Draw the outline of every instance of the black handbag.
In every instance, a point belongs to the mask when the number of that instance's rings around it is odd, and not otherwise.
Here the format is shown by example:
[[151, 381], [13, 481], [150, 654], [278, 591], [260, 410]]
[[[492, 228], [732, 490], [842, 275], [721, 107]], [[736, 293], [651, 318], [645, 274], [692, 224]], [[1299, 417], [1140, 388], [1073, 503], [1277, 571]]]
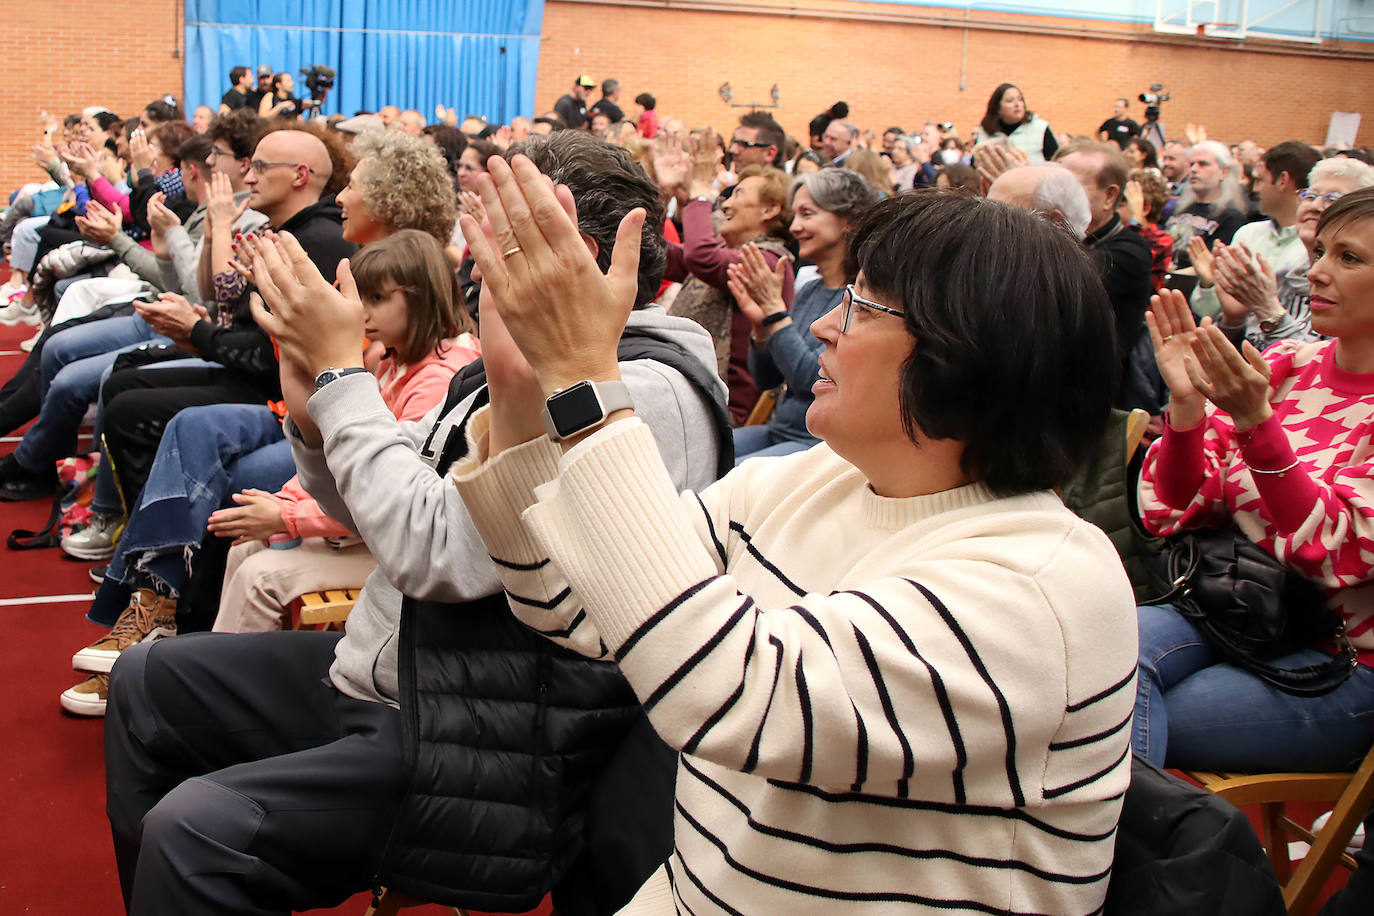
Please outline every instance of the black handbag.
[[[1171, 538], [1159, 556], [1155, 579], [1167, 591], [1145, 604], [1171, 604], [1203, 633], [1210, 644], [1226, 661], [1252, 673], [1278, 689], [1296, 696], [1316, 697], [1333, 691], [1351, 675], [1357, 663], [1356, 652], [1346, 636], [1343, 617], [1328, 606], [1316, 584], [1288, 568], [1244, 535], [1231, 529], [1190, 531]], [[1296, 669], [1282, 669], [1267, 663], [1273, 659], [1328, 639], [1336, 641], [1339, 652], [1328, 662]]]

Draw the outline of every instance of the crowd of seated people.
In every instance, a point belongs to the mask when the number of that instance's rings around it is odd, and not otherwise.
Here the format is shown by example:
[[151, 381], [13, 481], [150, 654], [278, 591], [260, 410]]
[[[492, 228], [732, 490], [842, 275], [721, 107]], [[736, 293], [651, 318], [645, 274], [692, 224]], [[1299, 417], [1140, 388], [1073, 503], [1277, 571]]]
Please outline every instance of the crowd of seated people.
[[[0, 323], [34, 327], [27, 358], [0, 390], [0, 433], [34, 422], [0, 463], [0, 500], [53, 498], [60, 458], [98, 452], [90, 513], [59, 544], [100, 584], [86, 617], [111, 629], [71, 658], [78, 682], [59, 697], [67, 714], [106, 718], [108, 812], [129, 912], [280, 911], [328, 905], [381, 882], [488, 910], [514, 911], [546, 892], [571, 912], [639, 896], [647, 912], [838, 910], [1096, 912], [1103, 904], [1132, 753], [1160, 767], [1350, 769], [1374, 745], [1374, 569], [1368, 562], [1374, 373], [1374, 168], [1368, 151], [1219, 142], [1191, 125], [1188, 141], [1151, 142], [1125, 115], [1080, 135], [1057, 132], [1014, 83], [999, 84], [969, 136], [943, 121], [869, 129], [840, 101], [792, 136], [762, 110], [721, 126], [689, 126], [643, 92], [625, 106], [619, 81], [580, 76], [547, 112], [501, 124], [439, 106], [434, 118], [397, 106], [327, 118], [295, 96], [290, 74], [235, 66], [217, 111], [159, 98], [128, 120], [98, 106], [41, 121], [33, 182], [12, 192], [0, 228], [10, 279], [0, 291]], [[1357, 652], [1355, 673], [1323, 697], [1290, 696], [1220, 658], [1173, 604], [1139, 602], [1114, 543], [1055, 495], [1097, 456], [1113, 409], [1152, 415], [1138, 486], [1139, 523], [1154, 536], [1229, 525], [1321, 590]], [[301, 595], [330, 587], [360, 590], [344, 632], [286, 633]], [[1323, 642], [1276, 661], [1297, 668], [1332, 656]], [[626, 822], [619, 809], [636, 792], [645, 818]], [[532, 775], [503, 779], [515, 754]]]

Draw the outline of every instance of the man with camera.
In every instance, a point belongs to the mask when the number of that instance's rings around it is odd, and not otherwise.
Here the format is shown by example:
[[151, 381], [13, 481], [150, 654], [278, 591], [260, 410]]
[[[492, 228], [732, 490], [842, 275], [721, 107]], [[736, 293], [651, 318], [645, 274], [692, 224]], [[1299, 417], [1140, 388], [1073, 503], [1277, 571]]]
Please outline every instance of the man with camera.
[[1100, 142], [1113, 142], [1120, 148], [1124, 148], [1128, 140], [1140, 135], [1141, 128], [1139, 124], [1127, 116], [1129, 105], [1129, 100], [1123, 96], [1115, 100], [1113, 107], [1113, 115], [1099, 126], [1097, 136]]

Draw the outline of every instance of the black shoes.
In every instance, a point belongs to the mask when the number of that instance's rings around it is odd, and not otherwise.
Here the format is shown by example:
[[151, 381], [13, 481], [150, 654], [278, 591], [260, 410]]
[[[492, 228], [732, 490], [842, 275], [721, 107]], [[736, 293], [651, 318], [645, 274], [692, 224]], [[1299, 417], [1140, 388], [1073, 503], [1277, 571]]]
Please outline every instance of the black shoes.
[[58, 481], [56, 468], [51, 466], [40, 472], [31, 472], [22, 467], [11, 454], [0, 458], [0, 500], [18, 502], [51, 497], [57, 491]]

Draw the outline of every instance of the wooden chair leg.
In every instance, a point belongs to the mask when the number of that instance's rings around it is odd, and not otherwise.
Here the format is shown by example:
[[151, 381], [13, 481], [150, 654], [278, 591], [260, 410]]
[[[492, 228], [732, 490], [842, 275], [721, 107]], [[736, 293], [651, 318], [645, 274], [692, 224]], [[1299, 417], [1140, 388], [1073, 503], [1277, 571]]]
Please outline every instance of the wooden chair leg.
[[1290, 916], [1306, 916], [1311, 910], [1316, 898], [1344, 851], [1344, 847], [1374, 802], [1374, 751], [1370, 752], [1351, 781], [1351, 789], [1343, 793], [1336, 803], [1327, 824], [1317, 835], [1308, 854], [1299, 864], [1291, 880], [1284, 883], [1284, 897]]
[[1281, 803], [1265, 803], [1260, 805], [1260, 817], [1263, 843], [1280, 885], [1285, 887], [1290, 880], [1292, 869], [1289, 848], [1289, 835], [1282, 822], [1285, 806]]

